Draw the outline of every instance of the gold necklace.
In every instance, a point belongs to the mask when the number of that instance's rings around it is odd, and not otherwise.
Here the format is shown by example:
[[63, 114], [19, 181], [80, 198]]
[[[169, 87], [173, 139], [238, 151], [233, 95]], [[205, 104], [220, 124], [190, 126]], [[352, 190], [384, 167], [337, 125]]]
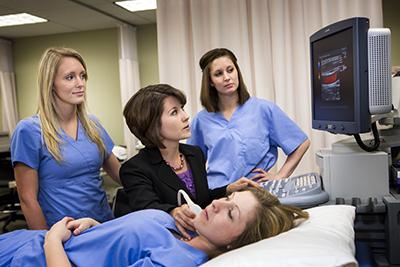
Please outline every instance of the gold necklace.
[[179, 153], [180, 163], [181, 164], [177, 167], [171, 165], [173, 164], [171, 164], [165, 160], [164, 160], [166, 164], [170, 167], [175, 171], [179, 171], [183, 169], [184, 165], [184, 158], [182, 153]]

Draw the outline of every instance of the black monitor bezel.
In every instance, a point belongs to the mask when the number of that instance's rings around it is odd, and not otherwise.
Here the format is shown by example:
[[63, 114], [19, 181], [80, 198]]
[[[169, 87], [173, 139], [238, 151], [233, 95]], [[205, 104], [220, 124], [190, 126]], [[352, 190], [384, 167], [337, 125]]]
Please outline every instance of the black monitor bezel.
[[[371, 125], [371, 117], [369, 111], [368, 60], [368, 38], [369, 18], [356, 17], [334, 23], [325, 27], [313, 34], [310, 38], [311, 80], [311, 84], [312, 90], [311, 94], [312, 112], [312, 128], [314, 129], [327, 131], [332, 133], [343, 134], [356, 134], [369, 132]], [[316, 110], [314, 97], [314, 90], [318, 90], [314, 87], [313, 76], [314, 72], [313, 59], [313, 44], [328, 37], [329, 37], [348, 29], [352, 29], [353, 59], [353, 77], [354, 103], [353, 107], [354, 117], [352, 121], [332, 120], [321, 120], [315, 119], [315, 114]]]

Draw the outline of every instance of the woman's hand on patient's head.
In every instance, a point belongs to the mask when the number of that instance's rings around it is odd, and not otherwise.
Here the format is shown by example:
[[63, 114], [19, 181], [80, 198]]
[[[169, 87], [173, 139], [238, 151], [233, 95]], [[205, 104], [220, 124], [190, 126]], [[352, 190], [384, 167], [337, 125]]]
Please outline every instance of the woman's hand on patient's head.
[[185, 239], [189, 240], [191, 237], [187, 231], [187, 230], [191, 231], [195, 231], [195, 229], [193, 223], [193, 219], [195, 218], [196, 214], [192, 212], [187, 204], [184, 204], [179, 207], [174, 208], [170, 213], [170, 215], [174, 218], [176, 226]]
[[95, 220], [91, 218], [80, 218], [80, 219], [69, 221], [67, 225], [68, 229], [70, 229], [73, 233], [74, 235], [78, 235], [88, 229], [96, 225], [101, 224]]
[[279, 177], [278, 174], [270, 171], [266, 172], [264, 169], [258, 168], [255, 169], [251, 172], [256, 174], [252, 177], [251, 176], [251, 180], [255, 181], [258, 183], [270, 180], [275, 180], [282, 179], [282, 177]]
[[227, 195], [231, 194], [233, 192], [249, 187], [260, 187], [260, 185], [256, 182], [252, 180], [245, 177], [241, 177], [241, 178], [234, 182], [228, 185], [226, 189]]
[[54, 224], [46, 234], [46, 242], [50, 239], [54, 241], [60, 241], [64, 242], [68, 240], [71, 236], [71, 232], [67, 226], [69, 222], [73, 221], [73, 218], [69, 217], [65, 217], [62, 219]]

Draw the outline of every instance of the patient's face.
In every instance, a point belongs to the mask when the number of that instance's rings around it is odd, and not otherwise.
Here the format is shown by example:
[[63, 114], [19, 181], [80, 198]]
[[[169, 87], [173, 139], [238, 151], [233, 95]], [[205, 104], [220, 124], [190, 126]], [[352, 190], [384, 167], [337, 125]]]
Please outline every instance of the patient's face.
[[256, 209], [259, 204], [254, 195], [248, 191], [244, 191], [242, 192], [237, 192], [232, 194], [228, 197], [215, 200], [202, 211], [194, 220], [194, 224], [197, 232], [213, 244], [219, 247], [226, 246], [236, 239], [244, 230], [248, 222], [250, 222], [255, 216]]

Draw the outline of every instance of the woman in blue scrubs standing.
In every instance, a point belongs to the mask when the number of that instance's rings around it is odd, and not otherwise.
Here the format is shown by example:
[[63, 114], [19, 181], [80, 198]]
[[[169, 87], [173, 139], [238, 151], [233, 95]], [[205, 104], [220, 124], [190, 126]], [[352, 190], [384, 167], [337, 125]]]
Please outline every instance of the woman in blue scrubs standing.
[[101, 186], [100, 168], [102, 167], [111, 177], [119, 183], [119, 162], [112, 153], [113, 144], [112, 140], [96, 118], [87, 114], [85, 106], [86, 102], [86, 93], [87, 71], [85, 62], [79, 53], [71, 49], [65, 48], [49, 48], [44, 53], [40, 63], [38, 75], [39, 96], [38, 113], [19, 122], [13, 134], [11, 142], [11, 156], [22, 210], [30, 229], [47, 229], [65, 216], [70, 216], [75, 218], [90, 217], [102, 222], [113, 218], [105, 193]]
[[[223, 48], [216, 48], [203, 55], [199, 63], [202, 70], [201, 103], [205, 109], [197, 114], [191, 125], [192, 135], [187, 143], [199, 146], [206, 157], [208, 165], [207, 172], [208, 181], [210, 188], [216, 188], [232, 182], [244, 176], [250, 178], [256, 179], [260, 181], [285, 178], [291, 175], [309, 146], [309, 140], [305, 134], [278, 106], [271, 102], [250, 96], [246, 87], [235, 56], [230, 50]], [[276, 150], [279, 146], [288, 157], [278, 172], [274, 173], [269, 170], [275, 165], [278, 155]]]

